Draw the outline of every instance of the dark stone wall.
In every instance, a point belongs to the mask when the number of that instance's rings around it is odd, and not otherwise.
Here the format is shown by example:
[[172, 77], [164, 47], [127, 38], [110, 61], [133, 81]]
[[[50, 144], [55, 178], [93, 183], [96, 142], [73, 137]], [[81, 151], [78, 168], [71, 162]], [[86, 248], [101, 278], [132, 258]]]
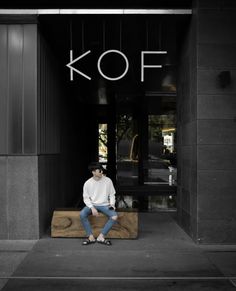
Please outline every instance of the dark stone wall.
[[38, 168], [39, 186], [38, 190], [39, 202], [39, 223], [40, 227], [39, 231], [41, 236], [49, 230], [50, 222], [55, 208], [65, 206], [65, 198], [66, 192], [62, 190], [61, 167], [62, 162], [61, 149], [61, 111], [64, 110], [60, 106], [63, 93], [63, 89], [58, 62], [52, 50], [42, 32], [38, 29], [38, 132]]
[[[197, 162], [197, 166], [198, 222], [198, 239], [199, 243], [236, 243], [236, 214], [234, 205], [236, 204], [235, 188], [236, 164], [236, 101], [235, 97], [236, 91], [236, 43], [235, 39], [236, 31], [236, 5], [235, 1], [201, 1], [197, 2]], [[231, 74], [231, 82], [225, 87], [221, 86], [218, 75], [223, 71], [229, 71]]]
[[181, 226], [195, 239], [197, 234], [197, 182], [196, 178], [197, 174], [197, 143], [197, 123], [196, 119], [197, 113], [196, 91], [197, 87], [196, 83], [197, 73], [197, 62], [196, 58], [197, 54], [196, 45], [196, 18], [194, 14], [192, 17], [182, 45], [180, 63], [178, 74], [177, 114], [178, 140], [177, 139], [178, 151], [178, 191], [177, 195], [178, 211], [178, 220]]
[[39, 197], [38, 196], [39, 202], [39, 232], [41, 236], [49, 231], [49, 227], [51, 223], [51, 219], [54, 211], [56, 207], [63, 207], [63, 197], [61, 189], [60, 168], [61, 159], [60, 161], [60, 155], [40, 155], [38, 158], [38, 173], [39, 179], [38, 183], [39, 185], [38, 189]]
[[1, 24], [0, 18], [0, 73], [1, 71], [0, 83], [0, 154], [5, 155], [28, 155], [37, 153], [37, 116], [36, 112], [37, 108], [37, 28], [36, 24]]
[[61, 172], [60, 137], [60, 101], [62, 93], [57, 63], [43, 39], [38, 32], [38, 24], [34, 24], [0, 24], [0, 69], [1, 73], [0, 84], [0, 208], [1, 215], [0, 224], [0, 239], [37, 239], [45, 232], [50, 224], [53, 211], [56, 207], [63, 207], [66, 193], [61, 190], [60, 178]]
[[37, 146], [37, 57], [37, 24], [0, 24], [0, 70], [1, 74], [0, 81], [0, 185], [0, 211], [1, 215], [0, 224], [0, 239], [36, 239], [39, 237], [38, 198], [38, 169]]
[[[236, 201], [235, 190], [236, 160], [236, 101], [235, 97], [236, 89], [236, 52], [235, 48], [236, 22], [236, 3], [229, 1], [206, 1], [200, 0], [194, 2], [193, 13], [191, 22], [182, 51], [182, 57], [180, 63], [178, 101], [178, 139], [179, 150], [178, 179], [179, 183], [178, 196], [178, 214], [179, 222], [197, 243], [236, 243], [236, 213], [234, 207]], [[230, 71], [232, 81], [224, 88], [219, 81], [219, 74], [223, 71]]]
[[1, 214], [0, 225], [0, 239], [35, 239], [39, 238], [38, 200], [38, 162], [36, 156], [0, 156], [0, 210]]

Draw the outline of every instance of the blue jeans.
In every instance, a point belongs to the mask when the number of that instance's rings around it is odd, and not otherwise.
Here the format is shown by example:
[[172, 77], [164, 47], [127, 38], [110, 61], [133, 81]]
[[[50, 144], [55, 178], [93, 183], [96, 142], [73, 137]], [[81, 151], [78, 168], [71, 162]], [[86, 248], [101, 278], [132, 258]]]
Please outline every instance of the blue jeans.
[[[116, 222], [116, 220], [112, 219], [113, 216], [117, 216], [117, 214], [115, 210], [111, 210], [110, 211], [109, 206], [94, 206], [97, 210], [97, 211], [102, 213], [106, 215], [109, 218], [107, 222], [103, 228], [101, 232], [105, 237], [112, 227]], [[80, 213], [80, 219], [83, 226], [86, 232], [87, 236], [91, 235], [92, 233], [92, 231], [90, 223], [88, 219], [88, 216], [92, 214], [92, 210], [89, 207], [85, 206]]]

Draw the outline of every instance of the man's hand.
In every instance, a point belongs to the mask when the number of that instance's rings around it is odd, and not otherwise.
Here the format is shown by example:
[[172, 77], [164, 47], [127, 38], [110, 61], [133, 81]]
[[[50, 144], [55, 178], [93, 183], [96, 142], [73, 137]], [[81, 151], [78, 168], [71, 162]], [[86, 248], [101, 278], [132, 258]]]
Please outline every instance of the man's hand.
[[94, 216], [98, 216], [99, 214], [96, 208], [94, 207], [91, 208], [92, 214]]

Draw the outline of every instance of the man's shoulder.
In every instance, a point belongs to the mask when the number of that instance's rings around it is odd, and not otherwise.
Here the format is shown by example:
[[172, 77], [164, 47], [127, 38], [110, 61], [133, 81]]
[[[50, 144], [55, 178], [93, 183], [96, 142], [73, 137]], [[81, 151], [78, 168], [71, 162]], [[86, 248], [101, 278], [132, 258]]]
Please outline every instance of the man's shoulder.
[[93, 180], [93, 178], [91, 177], [85, 181], [84, 185], [90, 184]]
[[103, 180], [108, 183], [112, 183], [112, 182], [111, 178], [107, 177], [108, 176], [103, 176]]

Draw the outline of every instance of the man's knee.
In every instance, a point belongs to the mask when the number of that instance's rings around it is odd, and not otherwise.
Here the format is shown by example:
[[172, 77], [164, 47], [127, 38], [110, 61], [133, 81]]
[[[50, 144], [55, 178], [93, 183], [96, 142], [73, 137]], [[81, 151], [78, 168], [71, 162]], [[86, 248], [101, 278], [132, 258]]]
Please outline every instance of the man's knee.
[[116, 216], [112, 216], [111, 219], [115, 221], [117, 221], [118, 217], [117, 214]]

